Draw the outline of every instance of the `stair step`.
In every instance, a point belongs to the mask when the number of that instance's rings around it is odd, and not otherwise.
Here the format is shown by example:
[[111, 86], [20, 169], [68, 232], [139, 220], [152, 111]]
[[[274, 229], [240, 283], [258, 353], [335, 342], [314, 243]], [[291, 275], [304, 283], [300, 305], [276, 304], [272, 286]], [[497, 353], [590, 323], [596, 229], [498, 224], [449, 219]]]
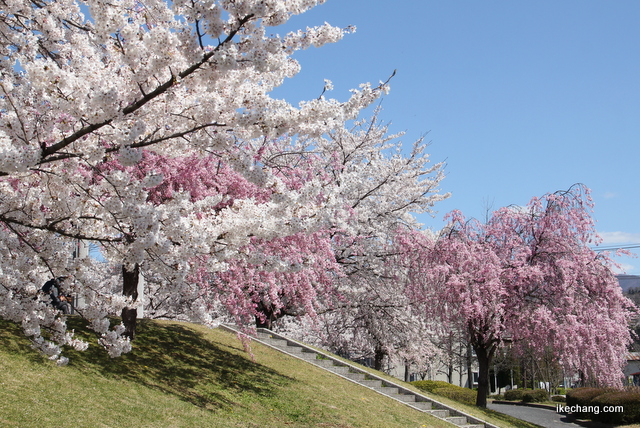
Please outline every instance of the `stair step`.
[[280, 348], [286, 348], [288, 343], [287, 340], [274, 338], [264, 338], [266, 339], [262, 339], [267, 343]]
[[404, 402], [414, 402], [417, 400], [416, 399], [415, 395], [411, 394], [394, 394], [390, 396]]
[[283, 348], [286, 352], [297, 355], [302, 354], [304, 351], [302, 347], [297, 346], [293, 345], [290, 345]]
[[382, 387], [382, 381], [380, 380], [363, 380], [359, 382], [361, 384], [371, 388], [377, 388]]
[[417, 408], [421, 410], [431, 410], [432, 408], [432, 402], [428, 401], [417, 401], [409, 404], [412, 404], [410, 405]]
[[[304, 359], [313, 364], [357, 382], [362, 385], [373, 389], [381, 393], [405, 403], [409, 406], [425, 412], [444, 420], [461, 428], [485, 428], [484, 424], [469, 423], [466, 416], [451, 416], [450, 410], [442, 409], [433, 409], [432, 401], [426, 401], [424, 397], [415, 394], [406, 389], [393, 386], [385, 386], [390, 384], [378, 379], [367, 379], [367, 375], [341, 363], [325, 357], [320, 354], [298, 344], [294, 341], [279, 338], [273, 334], [262, 332], [258, 332], [256, 337], [271, 346]], [[453, 414], [459, 414], [455, 410]]]
[[346, 377], [352, 380], [357, 381], [359, 382], [364, 380], [365, 376], [363, 373], [352, 373], [354, 372], [345, 374], [345, 378]]
[[398, 395], [400, 389], [396, 387], [392, 387], [382, 386], [380, 387], [374, 387], [375, 390], [384, 394], [389, 395]]
[[339, 366], [335, 365], [327, 368], [331, 371], [338, 374], [344, 375], [348, 373], [349, 373], [349, 367], [345, 366]]
[[448, 418], [450, 414], [448, 410], [444, 410], [440, 409], [438, 410], [434, 410], [426, 411], [432, 415], [442, 419]]
[[312, 361], [316, 360], [318, 354], [314, 352], [303, 351], [300, 355], [303, 359], [307, 360]]
[[334, 366], [334, 362], [332, 360], [324, 359], [316, 359], [314, 360], [309, 360], [314, 364], [327, 368], [333, 367]]
[[446, 418], [447, 421], [452, 423], [456, 425], [462, 426], [467, 424], [467, 418], [462, 416], [452, 416], [454, 417], [450, 417]]

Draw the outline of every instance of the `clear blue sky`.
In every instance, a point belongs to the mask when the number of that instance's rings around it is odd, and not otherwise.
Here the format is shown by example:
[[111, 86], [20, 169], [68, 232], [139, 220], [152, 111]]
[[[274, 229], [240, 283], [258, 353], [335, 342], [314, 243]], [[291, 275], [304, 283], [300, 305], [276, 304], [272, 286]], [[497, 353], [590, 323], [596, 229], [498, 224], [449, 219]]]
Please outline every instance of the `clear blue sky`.
[[[461, 1], [407, 0], [376, 2], [368, 0], [328, 0], [325, 4], [291, 20], [286, 27], [272, 30], [283, 35], [287, 30], [326, 23], [343, 27], [355, 25], [358, 30], [338, 43], [297, 53], [303, 71], [274, 94], [294, 102], [319, 96], [325, 78], [333, 81], [335, 90], [327, 95], [344, 101], [349, 95], [348, 90], [362, 83], [386, 80], [396, 68], [397, 72], [391, 83], [391, 92], [383, 99], [381, 119], [392, 124], [392, 131], [406, 131], [406, 146], [426, 133], [433, 161], [447, 161], [442, 190], [452, 192], [452, 198], [438, 205], [436, 218], [419, 217], [426, 227], [441, 229], [443, 215], [453, 209], [461, 209], [467, 217], [483, 218], [488, 205], [493, 209], [512, 204], [526, 204], [532, 197], [567, 188], [580, 181], [592, 189], [598, 231], [606, 237], [605, 244], [640, 244], [638, 165], [640, 153], [640, 2], [621, 0], [613, 2], [587, 0], [537, 1]], [[640, 273], [640, 260], [624, 258], [628, 273]]]

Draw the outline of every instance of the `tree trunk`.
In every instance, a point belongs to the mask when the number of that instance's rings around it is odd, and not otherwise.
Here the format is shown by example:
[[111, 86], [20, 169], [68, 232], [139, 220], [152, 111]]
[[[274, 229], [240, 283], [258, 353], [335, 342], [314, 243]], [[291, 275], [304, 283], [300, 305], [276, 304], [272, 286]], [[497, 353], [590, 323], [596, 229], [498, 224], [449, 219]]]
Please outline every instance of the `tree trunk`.
[[256, 323], [256, 328], [272, 329], [271, 328], [271, 322], [269, 318], [265, 318], [265, 319], [263, 322], [258, 315], [255, 317]]
[[409, 362], [405, 362], [404, 367], [404, 380], [405, 382], [409, 382], [410, 380], [410, 364]]
[[469, 389], [473, 389], [473, 380], [472, 359], [472, 348], [470, 344], [467, 344], [466, 366], [467, 370], [467, 386]]
[[479, 407], [486, 408], [487, 404], [487, 400], [490, 390], [490, 381], [489, 377], [490, 367], [493, 357], [495, 346], [489, 345], [491, 346], [474, 345], [474, 349], [477, 357], [479, 366], [478, 385], [476, 404]]
[[464, 344], [461, 340], [460, 343], [458, 351], [458, 355], [456, 359], [457, 361], [459, 377], [459, 385], [460, 387], [464, 387], [463, 382], [463, 372], [464, 374], [463, 367]]
[[[132, 298], [135, 303], [138, 297], [139, 270], [139, 266], [137, 263], [133, 266], [133, 270], [128, 270], [124, 264], [122, 268], [123, 280], [123, 295]], [[124, 335], [128, 337], [131, 341], [135, 339], [137, 316], [137, 308], [124, 307], [121, 314], [123, 324], [125, 328]]]
[[374, 359], [374, 369], [379, 371], [383, 371], [383, 362], [385, 355], [386, 357], [386, 353], [381, 347], [377, 346], [376, 346], [375, 350]]
[[273, 309], [270, 305], [268, 306], [261, 301], [257, 303], [256, 311], [264, 316], [264, 320], [258, 315], [255, 316], [256, 328], [263, 328], [271, 330], [272, 324], [277, 318], [274, 313]]

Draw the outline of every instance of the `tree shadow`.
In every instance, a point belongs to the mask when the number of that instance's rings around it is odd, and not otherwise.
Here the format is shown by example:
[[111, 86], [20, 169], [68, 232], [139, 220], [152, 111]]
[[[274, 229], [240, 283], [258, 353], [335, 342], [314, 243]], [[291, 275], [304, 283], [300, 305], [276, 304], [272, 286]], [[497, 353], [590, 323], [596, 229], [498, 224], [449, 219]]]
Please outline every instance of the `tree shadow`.
[[[140, 320], [132, 352], [117, 358], [109, 358], [105, 350], [98, 346], [92, 338], [90, 348], [82, 352], [71, 350], [64, 350], [70, 361], [69, 366], [78, 368], [84, 372], [91, 371], [104, 377], [130, 381], [170, 394], [199, 407], [211, 410], [242, 405], [238, 401], [241, 395], [251, 394], [258, 399], [268, 399], [275, 396], [275, 386], [286, 386], [295, 380], [274, 370], [250, 360], [248, 355], [239, 354], [229, 351], [237, 348], [207, 339], [205, 334], [177, 324], [166, 325], [147, 320]], [[82, 326], [82, 320], [68, 320], [69, 328], [75, 327], [79, 336], [89, 334]]]
[[0, 319], [0, 347], [4, 350], [10, 353], [21, 354], [31, 363], [40, 364], [48, 362], [47, 358], [43, 354], [39, 353], [33, 349], [31, 341], [25, 336], [22, 328], [19, 324], [6, 320]]

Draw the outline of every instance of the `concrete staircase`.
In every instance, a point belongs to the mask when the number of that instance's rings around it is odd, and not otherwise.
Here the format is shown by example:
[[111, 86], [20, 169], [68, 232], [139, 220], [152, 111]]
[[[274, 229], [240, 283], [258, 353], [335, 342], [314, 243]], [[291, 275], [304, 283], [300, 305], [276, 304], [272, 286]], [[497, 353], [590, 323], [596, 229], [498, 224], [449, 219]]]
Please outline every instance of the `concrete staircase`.
[[[375, 375], [337, 358], [331, 354], [316, 350], [300, 342], [290, 339], [266, 329], [258, 329], [257, 336], [253, 340], [284, 353], [312, 364], [362, 386], [368, 388], [415, 409], [429, 414], [460, 428], [498, 428], [497, 426], [490, 424], [449, 406], [427, 397], [381, 377]], [[220, 327], [237, 334], [240, 330], [234, 326], [224, 325]]]

